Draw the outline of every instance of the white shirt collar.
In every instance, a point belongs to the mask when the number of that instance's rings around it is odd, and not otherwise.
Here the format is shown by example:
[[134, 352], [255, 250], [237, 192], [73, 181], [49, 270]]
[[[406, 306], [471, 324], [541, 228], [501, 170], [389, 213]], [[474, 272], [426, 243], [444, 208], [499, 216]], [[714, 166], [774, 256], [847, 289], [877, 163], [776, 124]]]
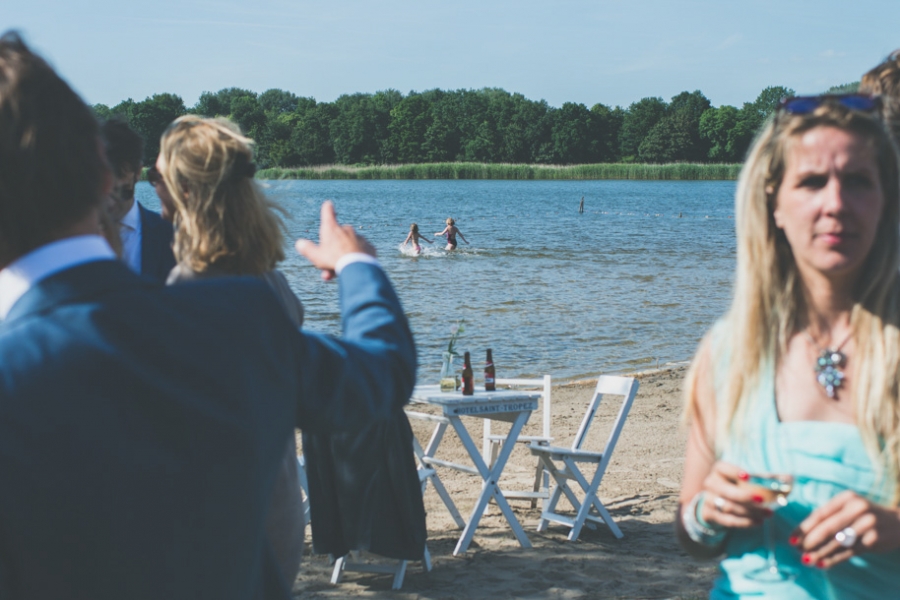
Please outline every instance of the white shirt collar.
[[129, 210], [121, 220], [120, 225], [128, 227], [134, 230], [139, 230], [140, 220], [138, 201], [136, 199]]
[[86, 235], [62, 239], [42, 246], [19, 258], [0, 271], [0, 319], [5, 319], [12, 307], [30, 288], [43, 279], [57, 272], [88, 262], [107, 259], [115, 260], [116, 256], [104, 238], [97, 235]]

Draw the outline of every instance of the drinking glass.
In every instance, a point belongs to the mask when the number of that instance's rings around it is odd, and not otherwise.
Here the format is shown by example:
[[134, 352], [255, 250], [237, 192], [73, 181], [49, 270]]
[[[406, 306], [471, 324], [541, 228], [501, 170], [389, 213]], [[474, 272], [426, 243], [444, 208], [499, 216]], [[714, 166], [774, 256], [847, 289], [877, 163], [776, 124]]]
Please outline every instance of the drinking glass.
[[[787, 505], [787, 498], [793, 487], [794, 480], [792, 475], [759, 475], [751, 474], [747, 481], [742, 481], [741, 485], [762, 497], [764, 506], [774, 511]], [[766, 565], [750, 572], [745, 575], [748, 579], [761, 582], [780, 582], [793, 580], [797, 575], [796, 570], [779, 564], [776, 559], [774, 545], [773, 517], [768, 517], [763, 524], [767, 555]]]

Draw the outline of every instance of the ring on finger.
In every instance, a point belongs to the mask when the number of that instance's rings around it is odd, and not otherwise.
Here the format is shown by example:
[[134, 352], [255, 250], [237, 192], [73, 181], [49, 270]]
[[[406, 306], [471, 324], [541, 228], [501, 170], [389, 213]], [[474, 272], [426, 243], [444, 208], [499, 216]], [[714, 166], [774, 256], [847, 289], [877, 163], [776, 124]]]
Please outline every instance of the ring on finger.
[[854, 546], [858, 538], [858, 534], [853, 527], [847, 527], [835, 534], [834, 539], [843, 547], [848, 549]]
[[724, 498], [720, 496], [717, 496], [714, 501], [713, 504], [717, 511], [721, 512], [724, 510], [725, 502], [726, 502]]

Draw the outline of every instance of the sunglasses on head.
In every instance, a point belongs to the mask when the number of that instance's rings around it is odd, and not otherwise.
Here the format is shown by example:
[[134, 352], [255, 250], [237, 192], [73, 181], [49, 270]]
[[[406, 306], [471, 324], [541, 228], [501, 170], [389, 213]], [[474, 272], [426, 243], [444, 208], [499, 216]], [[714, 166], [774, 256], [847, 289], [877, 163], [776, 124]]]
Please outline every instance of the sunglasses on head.
[[162, 176], [155, 166], [151, 166], [147, 171], [147, 180], [151, 185], [155, 187], [164, 180]]
[[850, 94], [827, 94], [815, 96], [798, 96], [781, 99], [778, 106], [778, 111], [796, 115], [805, 115], [811, 113], [824, 104], [833, 103], [839, 104], [848, 109], [861, 112], [875, 112], [881, 109], [881, 96], [856, 93]]

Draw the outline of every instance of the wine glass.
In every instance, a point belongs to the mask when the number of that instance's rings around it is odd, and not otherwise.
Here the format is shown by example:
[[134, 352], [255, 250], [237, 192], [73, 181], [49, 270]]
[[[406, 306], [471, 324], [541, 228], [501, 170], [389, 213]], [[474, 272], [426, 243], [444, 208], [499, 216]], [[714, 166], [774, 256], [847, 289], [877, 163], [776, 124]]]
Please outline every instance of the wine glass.
[[[749, 489], [755, 494], [763, 498], [763, 505], [774, 511], [787, 505], [787, 498], [793, 487], [794, 480], [792, 475], [769, 475], [751, 474], [746, 481], [741, 481], [740, 486]], [[772, 521], [773, 517], [765, 519], [763, 526], [767, 553], [766, 565], [758, 569], [751, 571], [744, 576], [749, 579], [761, 582], [781, 582], [793, 580], [797, 575], [796, 569], [778, 564], [775, 556], [774, 543], [774, 534]]]

